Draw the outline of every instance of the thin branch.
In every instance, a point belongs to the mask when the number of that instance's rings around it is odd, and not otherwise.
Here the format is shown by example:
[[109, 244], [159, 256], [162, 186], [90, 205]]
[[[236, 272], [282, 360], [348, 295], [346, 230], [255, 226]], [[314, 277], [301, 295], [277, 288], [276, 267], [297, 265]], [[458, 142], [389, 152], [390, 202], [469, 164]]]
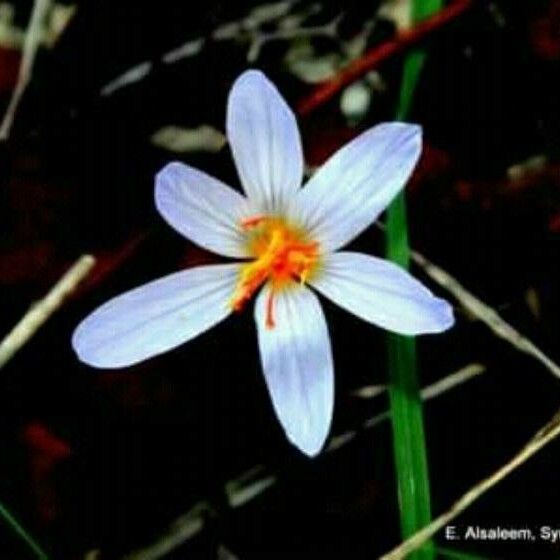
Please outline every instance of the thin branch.
[[166, 533], [146, 548], [132, 552], [126, 555], [122, 560], [159, 560], [180, 546], [203, 530], [207, 519], [217, 515], [215, 511], [208, 502], [198, 502], [186, 513], [177, 519], [168, 529]]
[[483, 322], [498, 336], [507, 341], [520, 351], [532, 356], [547, 368], [555, 377], [560, 377], [560, 367], [545, 354], [532, 342], [509, 324], [492, 308], [472, 294], [461, 285], [458, 280], [414, 250], [411, 257], [434, 281], [453, 295], [467, 311]]
[[382, 556], [380, 560], [400, 560], [404, 558], [434, 536], [438, 531], [455, 518], [490, 489], [524, 463], [541, 449], [560, 435], [560, 410], [555, 415], [514, 457], [489, 477], [484, 479], [472, 488], [453, 504], [451, 508], [417, 533], [387, 554]]
[[100, 95], [105, 97], [111, 95], [118, 90], [131, 84], [133, 84], [142, 80], [149, 74], [152, 69], [152, 63], [148, 61], [145, 61], [130, 68], [122, 74], [102, 87]]
[[[332, 23], [320, 28], [280, 29], [274, 32], [266, 33], [261, 31], [254, 21], [254, 10], [241, 20], [227, 22], [214, 29], [209, 35], [192, 38], [162, 55], [158, 58], [166, 64], [174, 64], [186, 58], [197, 56], [210, 41], [217, 42], [234, 39], [245, 38], [249, 44], [247, 58], [249, 62], [254, 62], [258, 57], [261, 49], [265, 43], [276, 40], [287, 40], [300, 35], [309, 36], [319, 35], [332, 36], [336, 22]], [[150, 76], [156, 65], [154, 60], [146, 61], [127, 69], [101, 88], [100, 95], [105, 97], [112, 95], [121, 88], [141, 82]], [[293, 1], [276, 3], [280, 10], [277, 14], [265, 19], [260, 18], [259, 24], [270, 22], [279, 19], [287, 13], [290, 7], [296, 4], [298, 0]]]
[[[474, 376], [484, 373], [486, 368], [482, 365], [478, 363], [472, 363], [451, 374], [446, 377], [422, 390], [422, 397], [427, 400], [447, 391], [457, 385], [460, 384]], [[368, 385], [352, 391], [351, 395], [361, 399], [370, 399], [376, 397], [387, 390], [387, 385]]]
[[[484, 365], [478, 363], [474, 363], [468, 365], [438, 381], [430, 385], [423, 388], [420, 393], [423, 401], [426, 402], [441, 395], [473, 378], [483, 374], [486, 370]], [[390, 411], [386, 411], [366, 420], [363, 424], [363, 428], [369, 429], [374, 427], [386, 420], [390, 417]], [[329, 448], [333, 446], [333, 440]], [[347, 438], [349, 433], [347, 431]]]
[[486, 371], [486, 367], [479, 363], [474, 363], [468, 365], [440, 380], [422, 389], [421, 394], [423, 400], [428, 401], [436, 397], [441, 395], [471, 379], [482, 374]]
[[267, 43], [284, 40], [287, 41], [301, 38], [324, 37], [335, 38], [337, 33], [338, 26], [343, 16], [338, 15], [329, 23], [319, 26], [288, 29], [279, 29], [270, 33], [262, 32], [254, 32], [251, 41], [246, 60], [250, 63], [255, 63], [259, 57], [261, 50]]
[[33, 66], [37, 50], [42, 37], [42, 25], [48, 11], [51, 6], [51, 0], [35, 0], [24, 43], [22, 57], [19, 70], [18, 79], [8, 106], [0, 127], [0, 141], [4, 141], [9, 137], [11, 129], [19, 103], [31, 78]]
[[53, 287], [45, 297], [34, 305], [23, 317], [6, 337], [0, 342], [0, 369], [12, 358], [53, 314], [62, 305], [65, 300], [77, 287], [80, 282], [89, 274], [95, 263], [95, 259], [90, 255], [82, 255]]
[[464, 13], [472, 4], [471, 0], [457, 0], [448, 7], [410, 29], [400, 32], [393, 38], [371, 49], [358, 59], [351, 63], [331, 80], [319, 86], [299, 102], [297, 110], [300, 115], [304, 116], [310, 113], [331, 99], [346, 87], [362, 77], [389, 58], [404, 51], [422, 40], [433, 32], [443, 27]]

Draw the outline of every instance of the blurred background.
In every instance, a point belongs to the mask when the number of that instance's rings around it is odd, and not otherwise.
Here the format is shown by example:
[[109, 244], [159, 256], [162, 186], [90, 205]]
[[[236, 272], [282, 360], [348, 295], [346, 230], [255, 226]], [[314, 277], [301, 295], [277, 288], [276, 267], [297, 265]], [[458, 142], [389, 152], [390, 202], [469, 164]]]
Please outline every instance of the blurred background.
[[[324, 302], [334, 351], [337, 389], [331, 447], [311, 461], [289, 445], [274, 417], [260, 368], [251, 312], [235, 316], [190, 343], [156, 359], [123, 371], [101, 372], [79, 364], [70, 347], [71, 332], [84, 316], [110, 297], [175, 270], [217, 259], [187, 242], [162, 222], [153, 205], [153, 175], [171, 159], [187, 162], [233, 185], [239, 185], [224, 135], [225, 101], [233, 80], [248, 66], [264, 70], [294, 108], [314, 90], [407, 26], [408, 0], [237, 2], [209, 0], [198, 4], [172, 0], [148, 3], [85, 0], [71, 3], [50, 2], [30, 83], [19, 106], [9, 138], [0, 143], [0, 325], [2, 337], [83, 252], [95, 254], [98, 264], [76, 292], [0, 373], [0, 498], [55, 558], [147, 558], [244, 560], [318, 558], [356, 559], [377, 557], [401, 541], [389, 422], [370, 420], [387, 410], [387, 398], [375, 390], [387, 382], [385, 334]], [[410, 117], [424, 127], [424, 155], [408, 188], [411, 245], [442, 267], [556, 361], [560, 360], [560, 81], [560, 1], [547, 0], [519, 3], [479, 0], [419, 43], [428, 52]], [[458, 324], [450, 333], [418, 339], [421, 386], [427, 386], [456, 372], [477, 372], [464, 383], [428, 401], [425, 412], [434, 512], [440, 513], [473, 484], [499, 467], [556, 411], [560, 402], [560, 380], [539, 362], [511, 347], [418, 269], [413, 271], [439, 295], [457, 304]], [[300, 119], [309, 174], [340, 146], [366, 128], [395, 117], [405, 50], [376, 66]], [[457, 525], [560, 526], [560, 443], [551, 445], [460, 516]], [[5, 111], [16, 83], [32, 1], [0, 1], [0, 115]], [[556, 558], [560, 548], [549, 543], [465, 542], [459, 548], [486, 558]], [[33, 557], [6, 525], [0, 525], [0, 558], [8, 560]], [[383, 232], [373, 227], [352, 245], [380, 256], [384, 245]], [[453, 546], [441, 534], [436, 541], [443, 547]]]

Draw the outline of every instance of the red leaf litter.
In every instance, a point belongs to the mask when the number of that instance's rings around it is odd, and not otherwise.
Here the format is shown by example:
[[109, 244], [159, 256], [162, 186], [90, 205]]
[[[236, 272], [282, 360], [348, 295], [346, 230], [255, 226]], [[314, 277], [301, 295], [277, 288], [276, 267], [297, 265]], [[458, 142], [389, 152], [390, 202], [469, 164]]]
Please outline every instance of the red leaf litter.
[[550, 218], [549, 223], [549, 230], [553, 233], [560, 233], [560, 212], [558, 212]]
[[547, 12], [540, 17], [531, 22], [530, 29], [530, 41], [535, 53], [543, 59], [548, 60], [556, 60], [560, 59], [560, 0], [554, 0], [549, 3]]
[[57, 517], [57, 498], [56, 489], [52, 477], [53, 472], [57, 466], [71, 455], [71, 449], [68, 443], [54, 435], [46, 426], [39, 422], [30, 422], [23, 427], [21, 435], [24, 444], [29, 454], [29, 466], [32, 488], [32, 492], [36, 499], [39, 518], [44, 523], [50, 523]]

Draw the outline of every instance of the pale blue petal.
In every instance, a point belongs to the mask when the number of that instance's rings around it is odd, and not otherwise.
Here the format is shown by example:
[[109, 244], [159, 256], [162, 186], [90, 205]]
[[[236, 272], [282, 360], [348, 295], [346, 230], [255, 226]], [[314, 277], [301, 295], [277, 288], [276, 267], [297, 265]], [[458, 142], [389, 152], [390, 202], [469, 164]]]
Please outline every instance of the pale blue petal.
[[394, 332], [406, 335], [414, 335], [439, 332], [449, 329], [454, 323], [453, 308], [444, 300], [436, 297], [424, 286], [404, 270], [393, 263], [364, 254], [348, 252], [338, 252], [325, 257], [321, 270], [316, 276], [310, 279], [311, 285], [338, 305], [364, 320]]
[[421, 152], [421, 130], [419, 126], [400, 123], [384, 123], [366, 131], [335, 153], [297, 194], [289, 210], [294, 220], [310, 232], [311, 237], [320, 243], [323, 251], [334, 251], [348, 243], [376, 220], [406, 183], [416, 164]]
[[72, 345], [81, 361], [98, 368], [120, 368], [137, 363], [172, 349], [197, 336], [221, 321], [231, 313], [230, 302], [239, 272], [239, 264], [196, 267], [169, 275], [118, 296], [104, 304], [88, 316], [74, 331]]
[[258, 296], [255, 307], [255, 315], [262, 366], [266, 382], [276, 414], [289, 440], [305, 454], [313, 456], [319, 453], [329, 432], [333, 412], [334, 394], [334, 383], [333, 362], [328, 331], [323, 312], [316, 295], [304, 287], [295, 284], [275, 295], [273, 302], [273, 314], [275, 325], [271, 328], [266, 325], [267, 303], [271, 287], [266, 285]]
[[242, 185], [248, 197], [267, 213], [277, 213], [282, 212], [287, 202], [301, 186], [303, 174], [303, 155], [300, 137], [295, 116], [275, 87], [261, 71], [250, 70], [243, 73], [235, 82], [229, 95], [227, 110], [227, 134]]
[[178, 162], [174, 162], [165, 166], [156, 176], [155, 197], [156, 207], [167, 222], [180, 233], [201, 247], [224, 256], [240, 258], [249, 256], [243, 240], [241, 221], [253, 212], [249, 208], [248, 201], [241, 195], [220, 181], [196, 169]]

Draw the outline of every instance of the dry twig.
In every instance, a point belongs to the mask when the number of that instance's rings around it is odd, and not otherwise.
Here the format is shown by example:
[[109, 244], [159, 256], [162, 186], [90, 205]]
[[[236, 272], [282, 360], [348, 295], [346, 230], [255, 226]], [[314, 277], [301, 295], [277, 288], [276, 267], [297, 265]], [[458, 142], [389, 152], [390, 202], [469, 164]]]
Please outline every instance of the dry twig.
[[560, 435], [560, 410], [555, 415], [515, 456], [488, 478], [484, 479], [472, 488], [453, 504], [451, 508], [428, 525], [386, 555], [382, 556], [380, 560], [401, 560], [424, 543], [434, 536], [434, 534], [455, 518], [491, 488], [524, 463], [541, 449]]
[[63, 303], [66, 298], [73, 292], [81, 281], [89, 274], [95, 263], [95, 259], [90, 255], [82, 255], [53, 287], [45, 297], [34, 305], [29, 310], [0, 344], [0, 369], [4, 366], [15, 354], [38, 330]]
[[420, 253], [413, 251], [412, 258], [426, 273], [433, 280], [453, 295], [467, 311], [486, 324], [496, 335], [512, 344], [516, 349], [533, 357], [540, 362], [556, 377], [560, 377], [560, 367], [538, 348], [535, 344], [506, 322], [496, 311], [472, 294], [461, 285], [458, 280], [442, 269], [431, 262]]
[[35, 0], [24, 43], [22, 57], [19, 70], [18, 79], [5, 114], [0, 127], [0, 141], [6, 140], [9, 136], [18, 106], [31, 77], [33, 65], [38, 47], [41, 40], [43, 22], [48, 11], [51, 6], [51, 0]]
[[335, 77], [324, 84], [319, 86], [298, 103], [297, 109], [300, 115], [307, 115], [331, 99], [346, 87], [364, 76], [383, 62], [394, 55], [404, 51], [455, 19], [466, 11], [471, 5], [471, 0], [458, 0], [446, 8], [410, 29], [398, 33], [394, 38], [379, 45], [366, 52], [363, 56], [351, 63]]

